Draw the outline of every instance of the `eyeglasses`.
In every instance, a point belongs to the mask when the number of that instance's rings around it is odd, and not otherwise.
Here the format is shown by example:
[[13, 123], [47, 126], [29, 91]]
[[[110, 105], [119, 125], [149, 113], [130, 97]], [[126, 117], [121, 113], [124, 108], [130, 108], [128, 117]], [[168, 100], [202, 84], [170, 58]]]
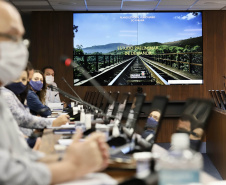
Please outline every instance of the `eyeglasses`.
[[4, 33], [0, 33], [0, 37], [4, 37], [9, 39], [15, 42], [20, 42], [26, 46], [28, 48], [29, 48], [30, 42], [28, 39], [18, 39], [18, 37]]

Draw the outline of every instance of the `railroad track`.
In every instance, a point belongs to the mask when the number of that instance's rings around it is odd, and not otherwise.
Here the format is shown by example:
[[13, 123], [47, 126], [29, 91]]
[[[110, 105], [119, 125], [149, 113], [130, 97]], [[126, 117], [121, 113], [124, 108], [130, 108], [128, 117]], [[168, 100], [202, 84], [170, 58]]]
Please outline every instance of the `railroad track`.
[[169, 85], [168, 80], [190, 80], [190, 78], [184, 75], [174, 71], [172, 69], [168, 69], [168, 68], [163, 66], [143, 57], [139, 56], [140, 61], [144, 63], [144, 64], [151, 74], [156, 80], [157, 85], [158, 84], [165, 85]]

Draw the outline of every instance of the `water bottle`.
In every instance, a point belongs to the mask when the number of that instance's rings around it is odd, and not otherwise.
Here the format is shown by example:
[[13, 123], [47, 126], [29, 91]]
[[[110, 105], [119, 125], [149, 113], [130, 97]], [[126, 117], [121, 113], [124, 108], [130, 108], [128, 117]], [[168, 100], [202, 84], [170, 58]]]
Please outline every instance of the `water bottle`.
[[200, 183], [200, 173], [203, 167], [203, 159], [201, 154], [190, 149], [190, 143], [189, 136], [188, 134], [180, 133], [176, 133], [172, 135], [171, 142], [171, 147], [168, 152], [167, 154], [161, 156], [156, 167], [159, 172], [159, 185], [186, 185], [192, 183]]
[[80, 116], [80, 121], [81, 123], [85, 123], [85, 113], [84, 109], [81, 109]]
[[91, 129], [92, 115], [91, 113], [87, 112], [85, 115], [85, 122], [86, 130]]

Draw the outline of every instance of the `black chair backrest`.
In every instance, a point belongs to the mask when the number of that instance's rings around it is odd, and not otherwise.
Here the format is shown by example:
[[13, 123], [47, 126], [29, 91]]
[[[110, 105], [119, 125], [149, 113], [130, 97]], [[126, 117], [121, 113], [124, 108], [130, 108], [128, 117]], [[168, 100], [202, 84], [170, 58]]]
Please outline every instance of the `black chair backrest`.
[[142, 106], [146, 97], [146, 94], [143, 94], [137, 93], [134, 98], [129, 112], [128, 117], [127, 115], [126, 127], [135, 129], [136, 124], [138, 116], [139, 116]]
[[208, 123], [208, 119], [212, 110], [213, 104], [214, 103], [210, 100], [204, 99], [188, 99], [186, 102], [184, 109], [178, 121], [178, 126], [177, 124], [176, 132], [185, 133], [189, 134], [190, 140], [190, 147], [195, 150], [199, 151], [201, 143], [201, 140], [203, 136]]
[[84, 98], [84, 101], [87, 102], [90, 92], [91, 91], [87, 91]]
[[87, 99], [87, 103], [90, 103], [90, 105], [94, 94], [94, 92], [92, 91], [90, 91], [89, 96]]
[[225, 106], [220, 92], [219, 90], [214, 91], [216, 92], [216, 96], [217, 96], [220, 103], [220, 105], [221, 109], [225, 110]]
[[144, 128], [140, 128], [138, 125], [135, 132], [139, 132], [138, 128], [139, 129], [141, 129], [143, 133], [142, 132], [142, 137], [149, 141], [149, 143], [155, 144], [154, 143], [159, 133], [162, 121], [168, 102], [168, 97], [166, 96], [155, 96], [152, 101], [150, 107], [148, 118], [146, 124]]
[[113, 100], [113, 101], [109, 103], [106, 113], [107, 116], [112, 116], [113, 112], [114, 112], [115, 106], [119, 96], [120, 92], [119, 91], [112, 93], [112, 96], [111, 96]]
[[[106, 97], [103, 98], [103, 103], [102, 108], [103, 112], [106, 112], [107, 108], [111, 102], [110, 103], [110, 98], [112, 93], [113, 92], [109, 91], [106, 99]], [[106, 93], [106, 92], [105, 91], [105, 93]]]
[[226, 105], [226, 94], [224, 90], [221, 90], [221, 94], [223, 99], [224, 104]]
[[[100, 94], [99, 97], [99, 101], [97, 101], [97, 105], [96, 106], [101, 109], [103, 110], [104, 101], [103, 103], [104, 99], [104, 95], [102, 94]], [[103, 93], [105, 93], [104, 91]]]
[[122, 119], [124, 111], [125, 111], [126, 105], [130, 96], [131, 93], [129, 91], [128, 93], [124, 93], [119, 103], [117, 111], [115, 117], [114, 121], [116, 121], [120, 123]]
[[214, 101], [216, 105], [217, 108], [221, 108], [220, 105], [219, 101], [214, 90], [212, 90], [212, 95], [214, 99]]
[[99, 102], [101, 97], [101, 93], [99, 92], [98, 91], [95, 99], [95, 101], [94, 99], [93, 105], [97, 107], [98, 103]]

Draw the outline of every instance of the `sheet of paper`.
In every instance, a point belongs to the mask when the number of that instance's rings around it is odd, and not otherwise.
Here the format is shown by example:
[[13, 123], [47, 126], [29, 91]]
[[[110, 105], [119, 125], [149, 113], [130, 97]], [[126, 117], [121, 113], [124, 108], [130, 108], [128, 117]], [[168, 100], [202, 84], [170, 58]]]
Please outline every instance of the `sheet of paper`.
[[103, 173], [92, 173], [88, 174], [82, 178], [69, 182], [61, 184], [57, 184], [60, 185], [116, 185], [117, 183], [117, 181], [108, 175]]

